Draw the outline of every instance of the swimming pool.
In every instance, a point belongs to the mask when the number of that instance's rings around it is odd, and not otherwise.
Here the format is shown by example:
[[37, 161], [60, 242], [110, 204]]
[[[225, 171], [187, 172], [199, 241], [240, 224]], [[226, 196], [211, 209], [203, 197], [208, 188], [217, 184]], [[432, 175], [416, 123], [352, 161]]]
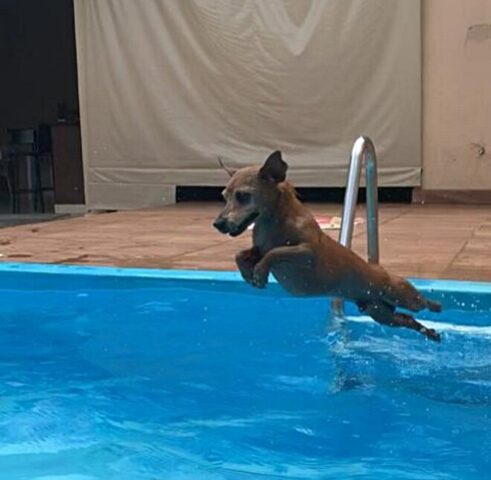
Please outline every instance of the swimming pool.
[[244, 284], [235, 273], [193, 272], [6, 264], [0, 266], [0, 479], [5, 480], [153, 480], [158, 479], [199, 480], [292, 478], [303, 479], [484, 479], [491, 469], [491, 286], [487, 284], [439, 281], [416, 281], [418, 287], [444, 302], [445, 312], [439, 316], [428, 314], [418, 316], [436, 322], [444, 338], [440, 345], [429, 342], [414, 332], [384, 328], [348, 310], [348, 320], [342, 325], [329, 321], [329, 302], [324, 299], [295, 299], [284, 295], [277, 284], [258, 292]]

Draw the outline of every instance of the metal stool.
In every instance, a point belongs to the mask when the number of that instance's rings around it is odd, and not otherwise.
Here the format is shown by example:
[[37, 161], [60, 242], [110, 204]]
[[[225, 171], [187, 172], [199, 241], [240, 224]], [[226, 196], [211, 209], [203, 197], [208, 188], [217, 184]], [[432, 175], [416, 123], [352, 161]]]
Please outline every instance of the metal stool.
[[[9, 168], [12, 181], [12, 207], [13, 213], [18, 213], [20, 196], [24, 194], [30, 195], [34, 195], [34, 209], [37, 210], [39, 205], [42, 212], [45, 212], [44, 191], [54, 190], [52, 186], [43, 186], [41, 166], [41, 161], [48, 159], [51, 163], [51, 141], [50, 130], [48, 126], [40, 126], [38, 130], [34, 129], [13, 129], [8, 131], [10, 138]], [[20, 169], [22, 160], [26, 160], [27, 182], [27, 187], [21, 187], [20, 182], [21, 173]], [[32, 167], [34, 171], [32, 176], [31, 172]], [[31, 179], [33, 185], [30, 184]]]

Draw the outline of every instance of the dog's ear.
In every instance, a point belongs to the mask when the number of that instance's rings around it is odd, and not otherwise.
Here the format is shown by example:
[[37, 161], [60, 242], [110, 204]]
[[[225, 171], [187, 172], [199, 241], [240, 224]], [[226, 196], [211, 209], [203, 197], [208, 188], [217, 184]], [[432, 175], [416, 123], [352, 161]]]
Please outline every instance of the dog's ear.
[[218, 162], [220, 167], [231, 177], [236, 173], [236, 170], [230, 168], [226, 166], [225, 165], [221, 157], [219, 155], [218, 158]]
[[264, 180], [271, 181], [278, 183], [283, 182], [286, 178], [286, 174], [288, 167], [287, 163], [283, 161], [282, 156], [280, 151], [275, 151], [268, 157], [264, 164], [259, 171], [259, 177]]

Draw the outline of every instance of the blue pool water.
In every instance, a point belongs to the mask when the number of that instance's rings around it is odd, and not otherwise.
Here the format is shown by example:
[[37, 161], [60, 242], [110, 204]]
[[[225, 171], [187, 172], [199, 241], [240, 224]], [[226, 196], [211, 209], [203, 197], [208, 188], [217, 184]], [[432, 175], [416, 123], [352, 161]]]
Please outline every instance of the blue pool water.
[[420, 286], [445, 304], [446, 313], [431, 318], [444, 337], [440, 346], [413, 332], [383, 328], [348, 311], [348, 320], [341, 325], [329, 320], [329, 302], [323, 299], [293, 299], [283, 295], [276, 284], [259, 293], [242, 284], [233, 274], [195, 274], [127, 271], [7, 265], [0, 268], [0, 479], [5, 480], [127, 480], [318, 479], [429, 479], [482, 480], [491, 472], [491, 286], [483, 284], [420, 282]]

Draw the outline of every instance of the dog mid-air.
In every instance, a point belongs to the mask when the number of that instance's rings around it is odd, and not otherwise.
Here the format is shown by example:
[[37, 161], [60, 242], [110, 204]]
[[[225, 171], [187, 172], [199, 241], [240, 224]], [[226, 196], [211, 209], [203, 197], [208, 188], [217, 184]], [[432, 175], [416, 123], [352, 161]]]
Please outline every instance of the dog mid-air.
[[335, 296], [355, 302], [361, 311], [383, 325], [409, 328], [417, 331], [434, 341], [440, 341], [440, 335], [434, 330], [424, 326], [407, 313], [397, 312], [395, 308], [400, 307], [415, 312], [425, 309], [435, 312], [441, 312], [440, 304], [424, 298], [406, 279], [390, 274], [380, 266], [367, 263], [352, 251], [332, 239], [323, 232], [312, 215], [298, 199], [292, 185], [286, 181], [287, 164], [282, 159], [281, 152], [275, 150], [262, 165], [243, 168], [233, 173], [229, 171], [231, 178], [223, 193], [227, 205], [212, 224], [222, 233], [236, 237], [254, 223], [252, 248], [238, 252], [236, 262], [243, 278], [254, 287], [265, 288], [270, 271], [279, 283], [291, 294], [299, 296]]

